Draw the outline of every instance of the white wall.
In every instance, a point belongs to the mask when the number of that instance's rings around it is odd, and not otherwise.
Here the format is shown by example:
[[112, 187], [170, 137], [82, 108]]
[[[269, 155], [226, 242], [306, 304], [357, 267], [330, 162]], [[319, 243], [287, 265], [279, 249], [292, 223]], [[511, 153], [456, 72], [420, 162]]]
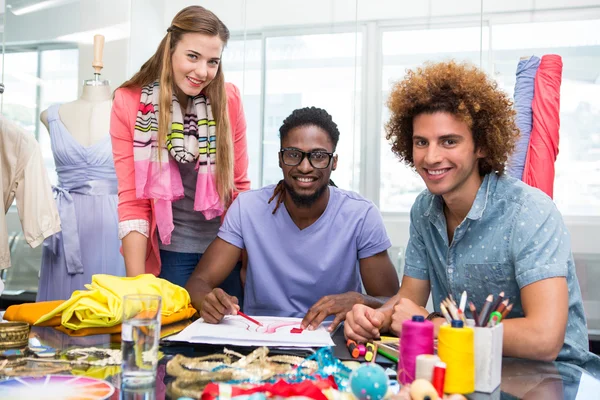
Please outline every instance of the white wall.
[[130, 49], [128, 56], [128, 76], [132, 76], [136, 72], [147, 59], [153, 55], [160, 42], [165, 35], [170, 22], [165, 22], [164, 16], [166, 6], [168, 3], [162, 0], [131, 0], [131, 26]]
[[[110, 81], [114, 88], [125, 80], [128, 74], [129, 34], [128, 29], [130, 21], [130, 0], [86, 0], [18, 16], [7, 10], [5, 32], [7, 46], [37, 44], [60, 43], [62, 37], [66, 36], [77, 42], [80, 53], [79, 71], [78, 76], [80, 81], [93, 77], [93, 71], [91, 65], [93, 58], [93, 45], [83, 43], [86, 39], [91, 43], [95, 33], [105, 34], [107, 39], [104, 49], [102, 78]], [[116, 26], [127, 29], [127, 35], [119, 40], [112, 41], [110, 36]]]

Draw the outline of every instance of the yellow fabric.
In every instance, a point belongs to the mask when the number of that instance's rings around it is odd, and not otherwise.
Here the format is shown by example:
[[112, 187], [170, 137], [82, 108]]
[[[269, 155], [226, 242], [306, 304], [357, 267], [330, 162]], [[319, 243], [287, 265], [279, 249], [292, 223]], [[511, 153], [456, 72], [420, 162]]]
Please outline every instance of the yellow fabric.
[[[64, 326], [57, 326], [56, 329], [71, 336], [86, 336], [102, 334], [121, 334], [121, 323], [117, 325], [108, 327], [96, 327], [84, 328], [76, 330], [69, 329]], [[171, 329], [165, 327], [168, 325], [191, 318], [197, 311], [189, 304], [187, 307], [182, 309], [175, 313], [165, 317], [161, 317], [161, 324], [163, 328], [161, 328], [161, 338], [162, 336], [162, 329]]]
[[[61, 305], [64, 300], [23, 304], [10, 306], [4, 315], [4, 319], [8, 321], [21, 321], [26, 322], [32, 325], [43, 316]], [[41, 326], [56, 327], [56, 329], [71, 336], [84, 336], [106, 334], [111, 334], [111, 342], [120, 342], [121, 324], [110, 327], [87, 328], [76, 330], [72, 330], [61, 326], [61, 315], [59, 314], [36, 326]], [[188, 306], [169, 316], [161, 317], [161, 338], [178, 332], [182, 330], [191, 323], [189, 319], [197, 312], [190, 304]]]
[[122, 296], [130, 294], [154, 294], [162, 296], [162, 306], [161, 313], [163, 319], [185, 309], [191, 308], [189, 293], [183, 288], [151, 274], [145, 274], [134, 277], [118, 277], [110, 275], [97, 274], [92, 277], [92, 284], [85, 285], [88, 290], [75, 291], [69, 299], [37, 320], [34, 325], [39, 325], [50, 320], [60, 314], [62, 327], [75, 331], [87, 328], [105, 328], [120, 325], [122, 317]]

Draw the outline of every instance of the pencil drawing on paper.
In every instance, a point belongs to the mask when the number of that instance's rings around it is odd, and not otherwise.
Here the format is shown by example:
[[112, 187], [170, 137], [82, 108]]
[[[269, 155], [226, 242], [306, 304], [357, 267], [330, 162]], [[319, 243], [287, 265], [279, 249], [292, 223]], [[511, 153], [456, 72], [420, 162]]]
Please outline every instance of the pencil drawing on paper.
[[231, 319], [226, 322], [230, 325], [238, 326], [243, 329], [250, 332], [254, 332], [264, 334], [273, 334], [281, 330], [282, 331], [289, 332], [289, 331], [281, 329], [287, 327], [299, 328], [299, 322], [287, 322], [277, 321], [269, 322], [264, 319], [261, 321], [263, 325], [259, 326], [248, 321], [239, 319], [235, 320]]
[[313, 330], [304, 330], [300, 328], [302, 319], [270, 316], [259, 316], [251, 317], [263, 325], [261, 326], [239, 315], [234, 316], [228, 315], [218, 324], [205, 323], [202, 319], [197, 320], [178, 334], [174, 336], [169, 340], [203, 343], [238, 345], [259, 345], [309, 347], [334, 346], [326, 323]]

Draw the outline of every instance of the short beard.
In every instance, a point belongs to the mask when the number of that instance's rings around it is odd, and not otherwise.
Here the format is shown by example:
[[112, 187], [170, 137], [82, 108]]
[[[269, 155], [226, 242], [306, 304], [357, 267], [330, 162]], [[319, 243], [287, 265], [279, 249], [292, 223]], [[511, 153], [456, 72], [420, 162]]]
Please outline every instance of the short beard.
[[295, 205], [300, 208], [310, 208], [324, 193], [328, 186], [328, 183], [318, 188], [313, 194], [307, 195], [301, 195], [298, 193], [284, 180], [283, 183], [287, 193], [290, 197]]

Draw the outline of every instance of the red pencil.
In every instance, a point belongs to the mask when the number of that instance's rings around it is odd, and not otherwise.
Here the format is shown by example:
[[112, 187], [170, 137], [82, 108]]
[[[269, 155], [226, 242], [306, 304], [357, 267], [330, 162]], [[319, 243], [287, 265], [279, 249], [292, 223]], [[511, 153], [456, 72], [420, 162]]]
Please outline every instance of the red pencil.
[[260, 326], [263, 326], [263, 324], [256, 320], [252, 318], [240, 311], [237, 311], [237, 315], [241, 316], [254, 323]]

